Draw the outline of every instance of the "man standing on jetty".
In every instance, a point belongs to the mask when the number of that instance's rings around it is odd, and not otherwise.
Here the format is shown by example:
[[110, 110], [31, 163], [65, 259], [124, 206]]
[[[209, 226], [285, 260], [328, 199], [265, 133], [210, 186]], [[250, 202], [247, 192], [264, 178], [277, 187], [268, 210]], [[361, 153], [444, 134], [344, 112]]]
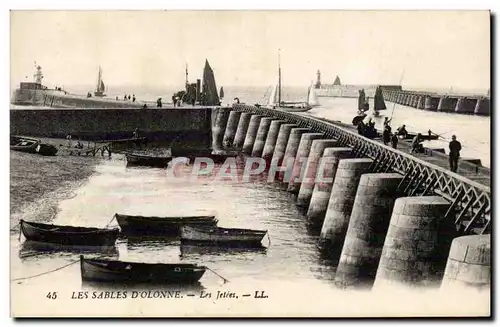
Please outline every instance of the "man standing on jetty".
[[452, 172], [457, 172], [458, 168], [458, 159], [460, 156], [461, 144], [460, 142], [456, 140], [456, 136], [454, 135], [453, 134], [452, 139], [452, 140], [449, 144], [449, 150], [450, 150], [449, 154], [449, 158], [450, 168]]

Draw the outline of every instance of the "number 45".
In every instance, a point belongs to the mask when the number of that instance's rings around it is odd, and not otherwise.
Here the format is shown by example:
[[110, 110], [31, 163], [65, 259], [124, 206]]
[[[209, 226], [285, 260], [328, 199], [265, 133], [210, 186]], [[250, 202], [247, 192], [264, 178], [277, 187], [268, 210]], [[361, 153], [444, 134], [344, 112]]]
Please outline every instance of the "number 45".
[[49, 299], [56, 299], [57, 297], [57, 292], [50, 292], [45, 296]]

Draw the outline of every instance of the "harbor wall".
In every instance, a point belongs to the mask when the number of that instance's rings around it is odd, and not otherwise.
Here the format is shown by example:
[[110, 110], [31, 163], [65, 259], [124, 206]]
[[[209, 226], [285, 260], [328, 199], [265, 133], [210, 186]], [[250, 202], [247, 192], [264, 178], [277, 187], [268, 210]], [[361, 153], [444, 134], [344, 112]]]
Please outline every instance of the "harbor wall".
[[12, 104], [17, 105], [25, 105], [58, 108], [142, 108], [145, 104], [149, 107], [154, 107], [157, 105], [152, 102], [136, 102], [106, 98], [93, 97], [89, 98], [82, 96], [70, 94], [66, 94], [60, 91], [48, 90], [17, 89], [13, 94]]
[[52, 109], [48, 110], [32, 109], [11, 109], [10, 114], [10, 133], [14, 135], [22, 135], [26, 136], [64, 138], [67, 134], [71, 134], [73, 139], [92, 140], [115, 139], [132, 137], [134, 131], [137, 127], [140, 136], [147, 136], [149, 141], [175, 141], [177, 146], [183, 146], [191, 148], [210, 148], [212, 136], [211, 126], [212, 108], [178, 109], [154, 109]]

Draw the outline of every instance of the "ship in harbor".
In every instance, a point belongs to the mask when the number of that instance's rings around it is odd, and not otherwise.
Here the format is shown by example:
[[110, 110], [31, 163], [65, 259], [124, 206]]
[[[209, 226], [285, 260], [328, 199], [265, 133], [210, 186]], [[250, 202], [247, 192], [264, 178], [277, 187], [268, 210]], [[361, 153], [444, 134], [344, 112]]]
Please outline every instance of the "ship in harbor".
[[95, 90], [94, 95], [98, 97], [102, 97], [106, 96], [105, 91], [105, 85], [102, 78], [102, 70], [100, 66], [99, 67], [98, 74], [98, 78], [96, 88], [96, 92]]
[[319, 102], [316, 96], [316, 92], [315, 91], [312, 83], [308, 90], [307, 98], [307, 102], [299, 102], [283, 101], [281, 97], [282, 91], [281, 75], [280, 56], [278, 52], [278, 82], [273, 88], [269, 96], [265, 107], [282, 110], [290, 112], [305, 112], [310, 110], [314, 107], [319, 106]]

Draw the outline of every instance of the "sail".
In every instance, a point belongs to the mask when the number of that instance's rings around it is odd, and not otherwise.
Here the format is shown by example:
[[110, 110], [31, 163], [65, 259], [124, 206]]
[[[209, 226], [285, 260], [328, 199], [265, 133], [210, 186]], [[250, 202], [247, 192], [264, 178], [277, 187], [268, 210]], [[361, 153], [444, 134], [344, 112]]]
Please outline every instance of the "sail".
[[278, 104], [278, 85], [276, 84], [273, 88], [269, 97], [267, 105], [271, 105], [270, 106]]
[[105, 90], [105, 85], [103, 81], [101, 79], [101, 82], [99, 90], [100, 92], [104, 92]]
[[339, 76], [337, 75], [334, 81], [333, 85], [341, 85], [341, 82]]
[[317, 99], [316, 93], [314, 89], [314, 85], [311, 85], [309, 89], [307, 103], [311, 106], [318, 106], [319, 104], [318, 97]]
[[375, 91], [374, 102], [374, 110], [378, 111], [387, 109], [382, 92], [382, 91], [379, 85]]
[[222, 86], [221, 86], [219, 94], [220, 99], [223, 99], [224, 97], [224, 90]]
[[202, 97], [202, 104], [207, 105], [220, 105], [220, 102], [213, 71], [210, 66], [207, 59], [206, 61], [203, 74]]
[[358, 109], [361, 110], [365, 110], [365, 104], [366, 102], [365, 93], [364, 89], [360, 89], [362, 90], [359, 90], [358, 105]]

